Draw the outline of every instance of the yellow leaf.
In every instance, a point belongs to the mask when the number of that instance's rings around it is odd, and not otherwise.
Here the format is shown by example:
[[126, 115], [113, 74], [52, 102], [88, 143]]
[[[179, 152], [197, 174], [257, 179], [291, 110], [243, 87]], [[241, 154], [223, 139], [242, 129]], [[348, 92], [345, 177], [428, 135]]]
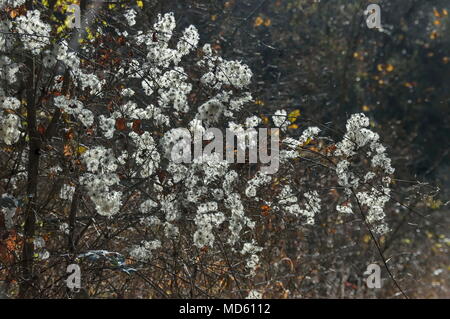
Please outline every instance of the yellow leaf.
[[137, 2], [136, 0], [136, 3], [139, 8], [143, 8], [144, 4], [143, 1], [138, 0]]
[[428, 196], [425, 201], [427, 207], [428, 207], [434, 210], [439, 209], [442, 205], [443, 204], [441, 200], [435, 200], [432, 196]]
[[294, 123], [300, 115], [300, 110], [297, 109], [295, 110], [290, 113], [289, 112], [288, 118], [291, 123]]
[[269, 122], [269, 118], [263, 115], [261, 115], [261, 117], [263, 124], [268, 124]]
[[306, 146], [311, 143], [313, 139], [312, 138], [308, 138], [305, 143], [302, 144], [302, 146]]
[[436, 17], [440, 17], [440, 15], [439, 11], [435, 8], [434, 7], [433, 12], [435, 16]]
[[430, 39], [435, 40], [438, 36], [437, 32], [436, 31], [432, 31], [432, 33], [430, 35]]
[[258, 27], [262, 25], [264, 23], [264, 19], [262, 17], [258, 16], [255, 20], [254, 25], [254, 27]]
[[78, 154], [82, 155], [84, 153], [88, 150], [88, 148], [84, 146], [79, 146], [77, 150]]
[[392, 72], [395, 68], [393, 65], [389, 64], [386, 66], [386, 71], [388, 72]]
[[271, 20], [272, 19], [268, 18], [264, 21], [264, 26], [269, 27], [271, 24]]
[[9, 13], [10, 17], [14, 19], [14, 18], [18, 16], [19, 14], [18, 10], [11, 10]]
[[95, 36], [91, 30], [90, 28], [86, 28], [87, 38], [89, 40], [91, 40], [95, 38]]
[[370, 111], [370, 107], [366, 105], [364, 105], [363, 107], [362, 105], [362, 109], [365, 113], [366, 112]]
[[266, 104], [261, 100], [257, 99], [254, 103], [258, 105], [264, 106], [262, 105]]
[[372, 238], [368, 235], [365, 235], [363, 238], [363, 242], [367, 244], [370, 240]]

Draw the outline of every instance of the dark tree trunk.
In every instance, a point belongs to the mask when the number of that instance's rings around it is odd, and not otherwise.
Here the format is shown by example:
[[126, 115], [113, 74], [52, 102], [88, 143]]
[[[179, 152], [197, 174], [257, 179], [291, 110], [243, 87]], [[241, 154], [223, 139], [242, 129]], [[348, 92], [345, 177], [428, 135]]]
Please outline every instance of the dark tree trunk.
[[27, 80], [26, 86], [27, 88], [26, 92], [27, 126], [29, 154], [28, 155], [27, 180], [26, 206], [24, 218], [24, 239], [21, 266], [22, 275], [23, 277], [20, 285], [19, 298], [30, 298], [37, 286], [36, 285], [37, 278], [33, 272], [34, 242], [35, 228], [37, 208], [37, 189], [39, 166], [41, 144], [41, 140], [37, 130], [37, 126], [35, 96], [35, 66], [33, 58], [28, 58], [26, 63], [29, 69], [30, 75]]

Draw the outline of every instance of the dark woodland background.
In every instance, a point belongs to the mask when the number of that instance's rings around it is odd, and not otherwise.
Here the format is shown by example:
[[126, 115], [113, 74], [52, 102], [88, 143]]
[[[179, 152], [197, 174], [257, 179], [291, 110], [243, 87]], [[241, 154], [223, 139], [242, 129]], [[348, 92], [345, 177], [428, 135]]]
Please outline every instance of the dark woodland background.
[[[202, 42], [214, 43], [224, 57], [239, 58], [249, 65], [254, 72], [253, 89], [257, 98], [261, 100], [263, 109], [299, 108], [307, 118], [314, 121], [339, 123], [345, 121], [349, 114], [362, 111], [371, 116], [384, 139], [392, 150], [391, 154], [403, 163], [400, 168], [420, 179], [439, 184], [445, 190], [450, 186], [448, 178], [450, 119], [449, 105], [450, 99], [450, 27], [446, 1], [420, 1], [410, 0], [388, 1], [343, 1], [335, 0], [321, 1], [307, 0], [177, 1], [167, 0], [154, 5], [162, 12], [175, 11], [179, 25], [195, 24], [199, 29]], [[380, 3], [384, 33], [368, 29], [363, 13], [369, 3]]]

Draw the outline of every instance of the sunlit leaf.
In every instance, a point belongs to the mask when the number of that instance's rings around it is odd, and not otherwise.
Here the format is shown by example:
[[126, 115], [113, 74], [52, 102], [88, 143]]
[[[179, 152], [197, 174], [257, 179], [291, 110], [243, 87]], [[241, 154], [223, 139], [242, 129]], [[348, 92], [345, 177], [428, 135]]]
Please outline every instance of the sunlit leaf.
[[71, 146], [69, 144], [65, 144], [64, 147], [63, 153], [65, 157], [66, 156], [69, 157], [73, 155], [73, 152]]
[[83, 146], [79, 146], [77, 149], [77, 153], [81, 155], [87, 151], [88, 149], [87, 147]]
[[389, 64], [386, 65], [386, 70], [387, 72], [391, 72], [394, 71], [395, 67], [393, 65]]
[[438, 36], [437, 30], [436, 32], [434, 29], [430, 35], [430, 39], [435, 40]]
[[364, 235], [363, 240], [363, 242], [367, 244], [370, 240], [371, 239], [370, 235], [366, 235], [368, 234]]
[[289, 113], [288, 118], [291, 123], [294, 123], [300, 115], [301, 113], [299, 109], [297, 109]]
[[264, 125], [265, 123], [267, 125], [269, 122], [270, 121], [269, 118], [263, 115], [260, 116]]
[[254, 25], [254, 27], [258, 27], [262, 25], [264, 23], [264, 19], [262, 17], [258, 16], [255, 20]]
[[261, 215], [264, 217], [268, 216], [270, 214], [270, 210], [271, 210], [270, 206], [266, 205], [263, 205], [259, 208], [261, 208]]
[[433, 12], [435, 17], [440, 17], [441, 16], [439, 12], [436, 8], [433, 8]]

